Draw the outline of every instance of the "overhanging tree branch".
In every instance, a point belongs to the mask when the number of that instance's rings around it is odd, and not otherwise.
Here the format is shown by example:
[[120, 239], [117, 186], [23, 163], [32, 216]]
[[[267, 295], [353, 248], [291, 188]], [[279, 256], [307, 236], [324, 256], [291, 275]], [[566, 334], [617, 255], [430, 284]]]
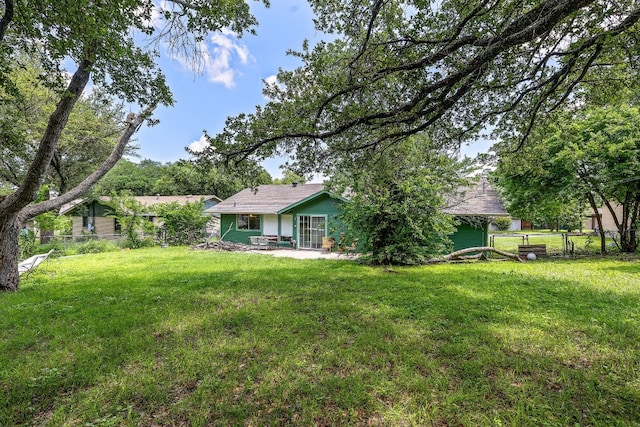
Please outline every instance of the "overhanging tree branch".
[[0, 212], [4, 210], [16, 212], [31, 202], [43, 181], [46, 171], [50, 164], [55, 152], [61, 133], [65, 126], [72, 110], [87, 84], [89, 80], [92, 61], [84, 60], [79, 63], [78, 68], [71, 78], [66, 90], [62, 95], [54, 111], [50, 116], [48, 123], [39, 145], [22, 183], [17, 190], [0, 203]]
[[98, 169], [88, 176], [79, 184], [71, 190], [53, 199], [41, 202], [27, 207], [22, 210], [21, 215], [24, 218], [30, 218], [38, 215], [58, 208], [65, 204], [70, 202], [85, 193], [112, 168], [123, 155], [127, 145], [131, 138], [139, 128], [144, 121], [150, 117], [156, 105], [149, 107], [138, 115], [131, 113], [127, 119], [122, 135], [114, 147], [111, 153]]

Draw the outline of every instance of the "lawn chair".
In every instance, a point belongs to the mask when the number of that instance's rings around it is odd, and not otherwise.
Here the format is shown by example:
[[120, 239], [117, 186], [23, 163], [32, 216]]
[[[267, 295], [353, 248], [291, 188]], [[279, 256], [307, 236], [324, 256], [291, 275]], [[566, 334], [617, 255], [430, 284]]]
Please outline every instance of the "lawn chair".
[[344, 233], [340, 233], [340, 240], [338, 244], [338, 246], [339, 252], [348, 255], [354, 254], [357, 248], [358, 239], [354, 239], [351, 244], [352, 245], [347, 245], [346, 243], [346, 239]]
[[35, 255], [24, 260], [18, 264], [18, 268], [19, 276], [26, 272], [27, 276], [37, 268], [41, 263], [45, 261], [54, 250], [52, 248], [48, 253]]
[[263, 236], [251, 236], [249, 237], [250, 245], [252, 248], [263, 249], [269, 249], [269, 239]]
[[350, 255], [356, 254], [355, 253], [357, 248], [358, 240], [359, 239], [354, 239], [351, 244], [350, 246], [344, 248], [344, 250], [345, 254]]
[[335, 241], [333, 238], [326, 237], [322, 237], [322, 244], [321, 249], [322, 251], [326, 251], [330, 253], [332, 252], [334, 247]]

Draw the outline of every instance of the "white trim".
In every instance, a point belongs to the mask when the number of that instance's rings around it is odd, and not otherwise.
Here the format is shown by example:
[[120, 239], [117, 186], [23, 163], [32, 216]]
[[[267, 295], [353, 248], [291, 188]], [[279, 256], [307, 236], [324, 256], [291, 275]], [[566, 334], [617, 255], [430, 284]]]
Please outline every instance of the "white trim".
[[324, 218], [324, 237], [328, 236], [328, 214], [297, 214], [296, 221], [297, 234], [296, 238], [298, 249], [309, 249], [311, 250], [316, 249], [321, 250], [322, 239], [318, 243], [318, 248], [308, 247], [304, 247], [302, 246], [304, 242], [301, 238], [301, 232], [300, 219], [301, 217], [318, 218]]

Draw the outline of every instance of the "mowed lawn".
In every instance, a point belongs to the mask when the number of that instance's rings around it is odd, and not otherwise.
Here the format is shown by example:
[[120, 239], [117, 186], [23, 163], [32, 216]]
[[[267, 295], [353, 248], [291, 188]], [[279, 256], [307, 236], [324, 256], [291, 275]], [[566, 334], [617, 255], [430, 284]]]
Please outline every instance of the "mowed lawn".
[[20, 292], [0, 295], [0, 425], [104, 426], [311, 425], [435, 426], [566, 425], [619, 426], [640, 425], [640, 265], [637, 260], [605, 259], [525, 263], [495, 262], [385, 269], [362, 266], [352, 261], [298, 260], [250, 254], [195, 251], [184, 248], [160, 248], [52, 259], [23, 281]]

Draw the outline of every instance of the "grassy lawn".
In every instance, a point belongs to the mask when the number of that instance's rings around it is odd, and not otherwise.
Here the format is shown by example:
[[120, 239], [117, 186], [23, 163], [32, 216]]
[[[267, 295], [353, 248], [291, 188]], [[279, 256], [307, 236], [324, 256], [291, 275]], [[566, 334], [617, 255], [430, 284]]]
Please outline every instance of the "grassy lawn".
[[[494, 235], [495, 247], [509, 252], [518, 253], [518, 245], [527, 244], [546, 244], [547, 248], [547, 252], [551, 255], [563, 255], [563, 239], [560, 232], [554, 232], [552, 233], [547, 230], [526, 230], [522, 231], [490, 232], [490, 235]], [[600, 240], [599, 236], [586, 234], [584, 235], [570, 235], [569, 239], [573, 244], [574, 254], [594, 254], [599, 253], [600, 247]], [[607, 244], [613, 243], [613, 239], [607, 238]], [[609, 251], [617, 252], [616, 247], [611, 247]]]
[[193, 252], [182, 247], [87, 255], [50, 260], [24, 281], [18, 293], [0, 295], [0, 425], [138, 426], [275, 425], [498, 425], [620, 425], [640, 425], [640, 264], [636, 261], [609, 259], [530, 263], [498, 262], [402, 268], [389, 272], [348, 261], [298, 260], [240, 253]]

